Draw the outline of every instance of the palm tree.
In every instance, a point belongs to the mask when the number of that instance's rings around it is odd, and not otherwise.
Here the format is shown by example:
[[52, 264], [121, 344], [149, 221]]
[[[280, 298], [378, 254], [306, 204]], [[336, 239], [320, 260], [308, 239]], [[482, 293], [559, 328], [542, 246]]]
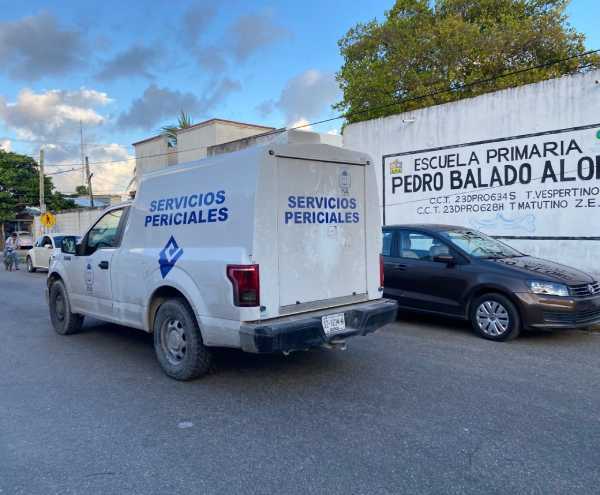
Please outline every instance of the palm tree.
[[177, 143], [177, 132], [178, 130], [192, 127], [191, 115], [181, 110], [178, 119], [177, 125], [167, 126], [162, 127], [162, 132], [167, 136], [168, 140], [168, 147], [176, 147]]

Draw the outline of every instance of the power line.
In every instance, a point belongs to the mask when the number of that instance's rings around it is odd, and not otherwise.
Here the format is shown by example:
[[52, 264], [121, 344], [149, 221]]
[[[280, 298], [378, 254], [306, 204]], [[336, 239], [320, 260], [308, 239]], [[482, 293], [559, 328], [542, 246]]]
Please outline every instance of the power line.
[[[430, 98], [449, 93], [454, 93], [480, 85], [513, 76], [545, 68], [598, 53], [600, 49], [595, 49], [579, 54], [516, 70], [504, 73], [499, 75], [462, 84], [455, 87], [442, 89], [411, 97], [397, 99], [389, 103], [366, 109], [340, 114], [336, 116], [318, 121], [295, 126], [290, 128], [277, 129], [263, 134], [261, 136], [268, 136], [319, 125], [354, 116], [386, 109], [394, 106]], [[199, 150], [205, 148], [204, 146], [190, 148], [185, 150], [174, 150], [167, 153], [160, 153], [136, 157], [132, 157], [116, 160], [90, 162], [90, 165], [105, 165], [140, 159], [153, 158]], [[79, 164], [52, 164], [46, 166], [76, 166]], [[596, 65], [593, 62], [577, 68], [580, 70]]]
[[[79, 147], [81, 143], [77, 142], [62, 141], [42, 139], [34, 139], [32, 140], [15, 138], [7, 136], [0, 137], [0, 141], [8, 140], [12, 142], [30, 144], [46, 145], [51, 144], [59, 144], [64, 145], [75, 146]], [[86, 146], [99, 147], [105, 147], [115, 145], [131, 148], [133, 146], [130, 144], [116, 143], [115, 142], [109, 143], [90, 143], [86, 142]]]
[[[600, 52], [600, 48], [579, 54], [546, 62], [538, 65], [512, 71], [488, 78], [465, 83], [455, 87], [442, 89], [411, 97], [405, 98], [401, 98], [389, 103], [366, 109], [350, 112], [343, 113], [333, 117], [314, 122], [299, 125], [289, 128], [285, 128], [277, 129], [263, 134], [260, 136], [266, 136], [284, 133], [292, 130], [297, 130], [367, 113], [375, 112], [389, 108], [393, 106], [408, 103], [449, 93], [454, 93], [480, 85], [489, 83], [494, 81], [563, 63], [568, 61], [585, 57]], [[154, 158], [204, 149], [205, 145], [181, 150], [173, 150], [166, 153], [159, 153], [134, 157], [128, 157], [120, 159], [89, 162], [89, 165], [107, 165], [126, 162], [141, 159]], [[70, 169], [45, 175], [56, 175], [83, 170], [79, 163], [56, 163], [54, 164], [46, 164], [46, 167], [73, 167]], [[594, 62], [577, 68], [580, 70], [595, 65]]]

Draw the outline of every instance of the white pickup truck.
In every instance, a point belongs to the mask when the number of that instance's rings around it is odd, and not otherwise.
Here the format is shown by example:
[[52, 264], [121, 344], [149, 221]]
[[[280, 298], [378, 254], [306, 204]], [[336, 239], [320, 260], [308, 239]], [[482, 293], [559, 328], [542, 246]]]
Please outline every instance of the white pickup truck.
[[397, 303], [382, 298], [381, 233], [374, 168], [366, 155], [304, 139], [302, 143], [281, 142], [170, 167], [144, 176], [134, 201], [107, 209], [81, 239], [66, 237], [48, 272], [47, 293], [52, 324], [59, 334], [71, 334], [80, 329], [84, 315], [152, 332], [157, 359], [168, 376], [186, 381], [206, 373], [211, 363], [211, 347], [232, 347], [255, 353], [289, 352], [321, 346], [342, 345], [347, 337], [367, 334], [396, 319]]

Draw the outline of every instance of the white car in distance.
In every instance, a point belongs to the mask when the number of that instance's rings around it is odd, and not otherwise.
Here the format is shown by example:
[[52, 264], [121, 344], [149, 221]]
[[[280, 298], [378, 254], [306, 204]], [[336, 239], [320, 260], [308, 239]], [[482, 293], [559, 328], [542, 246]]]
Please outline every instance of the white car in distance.
[[55, 249], [60, 254], [62, 239], [69, 234], [51, 233], [39, 237], [32, 248], [27, 253], [26, 259], [27, 271], [32, 273], [39, 269], [49, 270], [51, 258], [55, 253]]

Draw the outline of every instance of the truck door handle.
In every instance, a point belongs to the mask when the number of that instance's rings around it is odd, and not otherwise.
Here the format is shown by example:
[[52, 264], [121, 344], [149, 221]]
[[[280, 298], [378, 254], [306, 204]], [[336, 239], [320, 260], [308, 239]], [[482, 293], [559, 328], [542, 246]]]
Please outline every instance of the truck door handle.
[[402, 271], [406, 270], [407, 266], [407, 265], [399, 263], [393, 263], [389, 265], [391, 266], [390, 267], [395, 270]]
[[98, 265], [100, 269], [101, 269], [105, 270], [109, 268], [109, 262], [107, 261], [101, 261]]

